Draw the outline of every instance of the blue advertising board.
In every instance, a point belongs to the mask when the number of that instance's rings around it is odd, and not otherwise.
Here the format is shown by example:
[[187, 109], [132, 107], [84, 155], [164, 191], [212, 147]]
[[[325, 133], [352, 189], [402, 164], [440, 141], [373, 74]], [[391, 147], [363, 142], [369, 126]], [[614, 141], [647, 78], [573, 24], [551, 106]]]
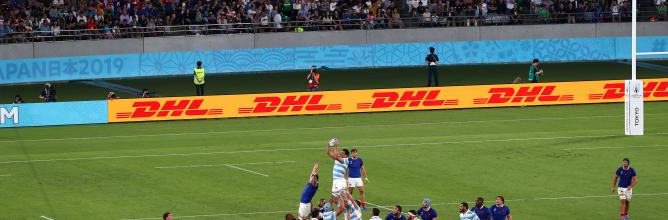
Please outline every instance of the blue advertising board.
[[[348, 45], [287, 48], [268, 48], [204, 51], [188, 51], [69, 57], [5, 60], [0, 61], [0, 84], [39, 82], [90, 79], [191, 74], [196, 61], [203, 61], [205, 69], [211, 73], [247, 72], [262, 71], [308, 69], [311, 65], [326, 66], [337, 68], [378, 67], [407, 66], [423, 64], [428, 47], [435, 47], [442, 63], [449, 64], [528, 62], [536, 57], [544, 61], [590, 61], [623, 59], [630, 58], [630, 49], [631, 43], [629, 37], [604, 37], [602, 38], [575, 38], [477, 41]], [[668, 51], [668, 36], [645, 36], [638, 38], [638, 52], [647, 52]], [[665, 58], [666, 56], [657, 55], [643, 58]]]
[[60, 102], [45, 103], [13, 104], [0, 105], [0, 128], [13, 127], [39, 126], [62, 125], [84, 124], [107, 123], [108, 119], [107, 111], [108, 111], [106, 99], [101, 101]]

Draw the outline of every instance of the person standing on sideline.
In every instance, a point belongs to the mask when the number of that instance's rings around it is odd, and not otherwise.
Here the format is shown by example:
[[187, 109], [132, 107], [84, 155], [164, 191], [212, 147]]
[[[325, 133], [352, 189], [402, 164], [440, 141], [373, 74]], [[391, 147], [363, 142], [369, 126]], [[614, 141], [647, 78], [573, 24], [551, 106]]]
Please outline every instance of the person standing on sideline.
[[198, 60], [197, 65], [197, 66], [194, 70], [194, 75], [193, 75], [195, 87], [196, 87], [196, 95], [199, 96], [203, 96], [204, 94], [205, 73], [205, 71], [203, 67], [202, 66], [202, 62]]
[[[622, 220], [629, 219], [628, 214], [630, 203], [632, 196], [632, 188], [636, 185], [638, 181], [636, 172], [634, 168], [630, 167], [630, 162], [628, 158], [624, 158], [622, 167], [618, 168], [613, 179], [612, 193], [615, 191], [615, 185], [618, 185], [617, 190], [620, 200], [620, 216]], [[619, 184], [616, 183], [619, 178]]]
[[491, 205], [490, 210], [492, 214], [492, 219], [495, 220], [512, 220], [512, 218], [510, 210], [506, 205], [505, 207], [505, 200], [503, 196], [497, 196], [496, 203], [497, 204], [492, 206]]
[[460, 219], [463, 220], [480, 220], [476, 213], [470, 210], [469, 209], [468, 204], [465, 202], [461, 202], [459, 205]]
[[308, 91], [312, 92], [313, 91], [318, 91], [319, 89], [319, 85], [320, 73], [318, 73], [315, 65], [314, 64], [311, 68], [309, 73], [306, 78], [308, 83], [307, 82]]
[[364, 180], [368, 183], [368, 176], [364, 167], [362, 158], [358, 158], [358, 150], [353, 148], [351, 151], [351, 156], [348, 161], [349, 162], [348, 167], [348, 185], [349, 193], [352, 194], [356, 186], [360, 194], [360, 198], [362, 205], [362, 209], [366, 209], [366, 205], [364, 191], [364, 185], [361, 177], [364, 176]]
[[313, 167], [312, 171], [309, 178], [309, 182], [305, 186], [303, 192], [301, 196], [299, 208], [298, 212], [298, 216], [299, 220], [308, 220], [312, 211], [311, 206], [311, 202], [318, 189], [318, 182], [319, 178], [318, 173], [318, 168], [319, 166], [317, 162], [316, 162]]
[[484, 205], [484, 200], [482, 197], [478, 197], [475, 202], [476, 203], [474, 207], [471, 210], [476, 213], [480, 220], [491, 220], [491, 214], [490, 210], [486, 207]]
[[435, 86], [439, 86], [438, 76], [437, 71], [437, 66], [439, 63], [439, 59], [437, 55], [435, 53], [435, 48], [431, 47], [429, 48], [430, 52], [427, 56], [426, 55], [425, 62], [428, 66], [428, 80], [427, 87], [430, 87], [432, 83], [432, 78], [433, 78]]
[[541, 62], [537, 59], [534, 59], [530, 67], [530, 69], [528, 79], [530, 83], [538, 83], [539, 77], [543, 74], [543, 70], [538, 68], [538, 66], [540, 63]]
[[425, 198], [422, 203], [421, 208], [417, 210], [417, 214], [421, 217], [422, 220], [438, 220], [438, 215], [436, 211], [432, 208], [431, 207], [431, 201], [429, 198]]

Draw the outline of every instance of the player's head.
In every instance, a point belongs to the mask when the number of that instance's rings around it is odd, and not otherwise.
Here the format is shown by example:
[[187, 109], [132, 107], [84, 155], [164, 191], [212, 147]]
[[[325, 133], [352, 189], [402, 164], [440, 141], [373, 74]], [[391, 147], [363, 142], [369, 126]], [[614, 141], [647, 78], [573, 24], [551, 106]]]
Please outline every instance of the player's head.
[[532, 63], [535, 67], [536, 66], [540, 63], [539, 59], [534, 59]]
[[377, 208], [373, 208], [372, 211], [372, 216], [379, 216], [380, 214], [380, 210]]
[[296, 220], [293, 214], [289, 213], [285, 215], [285, 220]]
[[358, 150], [354, 148], [352, 148], [350, 152], [351, 152], [351, 156], [352, 158], [356, 158], [358, 153]]
[[417, 218], [417, 212], [414, 210], [409, 210], [408, 213], [408, 220], [418, 219]]
[[394, 215], [398, 215], [402, 213], [402, 207], [400, 205], [396, 205], [393, 210], [392, 212]]
[[479, 208], [483, 206], [484, 200], [482, 197], [478, 197], [475, 202], [475, 206]]
[[173, 218], [171, 213], [169, 212], [164, 212], [162, 218], [163, 216], [163, 220], [172, 220]]
[[312, 72], [316, 72], [314, 71], [318, 68], [314, 65], [312, 65], [310, 69], [311, 71]]
[[326, 202], [324, 198], [322, 198], [319, 200], [318, 207], [320, 208], [324, 208]]
[[197, 61], [197, 66], [200, 67], [202, 66], [202, 62], [201, 61]]
[[505, 200], [504, 197], [499, 195], [499, 197], [498, 195], [496, 199], [496, 203], [497, 205], [501, 205], [505, 204]]
[[468, 203], [464, 202], [461, 202], [459, 205], [459, 209], [460, 213], [466, 213], [464, 212], [468, 211]]
[[434, 53], [435, 52], [435, 48], [433, 47], [429, 47], [429, 49], [430, 53]]
[[630, 160], [628, 158], [624, 158], [623, 161], [623, 165], [626, 169], [627, 166], [628, 168], [630, 164]]
[[347, 149], [342, 149], [341, 153], [340, 154], [341, 157], [344, 158], [348, 157], [350, 154], [349, 150]]
[[425, 198], [422, 202], [422, 208], [426, 208], [425, 209], [430, 207], [431, 205], [431, 200], [429, 198]]

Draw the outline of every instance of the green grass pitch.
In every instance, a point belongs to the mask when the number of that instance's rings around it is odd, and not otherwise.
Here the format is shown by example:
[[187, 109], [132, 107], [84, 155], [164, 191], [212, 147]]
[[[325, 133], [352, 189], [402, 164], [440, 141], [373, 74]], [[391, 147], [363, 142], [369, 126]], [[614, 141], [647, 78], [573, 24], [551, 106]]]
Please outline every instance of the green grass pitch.
[[[163, 211], [170, 211], [179, 219], [282, 219], [287, 212], [296, 214], [300, 196], [314, 161], [321, 164], [320, 189], [313, 200], [330, 197], [332, 161], [325, 154], [327, 141], [333, 137], [340, 138], [343, 147], [358, 147], [371, 181], [365, 188], [370, 208], [380, 206], [383, 218], [391, 207], [401, 203], [405, 210], [416, 209], [423, 198], [431, 198], [441, 219], [458, 219], [457, 203], [483, 196], [489, 206], [497, 195], [504, 195], [515, 219], [545, 220], [564, 219], [618, 219], [619, 200], [610, 190], [613, 174], [627, 156], [640, 175], [630, 210], [632, 219], [668, 219], [668, 213], [663, 211], [668, 199], [668, 102], [646, 102], [645, 137], [628, 137], [623, 135], [623, 104], [606, 104], [375, 113], [228, 119], [0, 129], [0, 219], [92, 219], [159, 219]], [[323, 87], [329, 90], [422, 86], [425, 77], [423, 68], [390, 68], [392, 69], [333, 70], [323, 73]], [[207, 80], [209, 94], [253, 93], [299, 91], [303, 89], [303, 71], [271, 74], [213, 76]], [[525, 77], [527, 65], [502, 65], [456, 66], [442, 68], [442, 82], [447, 85], [508, 83], [517, 76]], [[625, 79], [630, 71], [630, 66], [611, 62], [545, 64], [546, 81]], [[148, 87], [165, 96], [184, 96], [193, 92], [187, 76], [174, 78], [117, 80], [111, 82], [138, 88]], [[84, 100], [104, 98], [107, 90], [76, 83], [58, 84], [60, 100]], [[6, 104], [15, 93], [22, 93], [29, 103], [34, 101], [40, 85], [0, 86], [0, 96]], [[665, 72], [639, 69], [640, 78], [668, 77]], [[364, 211], [364, 220], [370, 217], [370, 211]], [[665, 61], [653, 62], [664, 66]]]
[[[321, 163], [321, 185], [315, 199], [329, 197], [332, 162], [325, 154], [328, 138], [339, 137], [344, 147], [358, 147], [372, 181], [366, 187], [368, 201], [379, 206], [403, 205], [408, 209], [416, 209], [423, 197], [431, 198], [443, 219], [457, 219], [456, 203], [482, 196], [491, 202], [496, 195], [504, 195], [515, 219], [616, 219], [618, 211], [618, 199], [610, 191], [612, 175], [625, 156], [630, 158], [639, 175], [630, 214], [636, 219], [666, 219], [668, 215], [662, 210], [668, 200], [668, 165], [665, 161], [668, 154], [668, 102], [646, 103], [646, 136], [629, 138], [623, 135], [623, 104], [611, 104], [382, 113], [163, 122], [5, 129], [0, 134], [0, 175], [2, 219], [37, 219], [41, 216], [57, 219], [118, 219], [157, 218], [167, 209], [177, 216], [201, 216], [188, 219], [280, 219], [288, 211], [296, 213], [301, 192], [314, 161]], [[248, 170], [236, 169], [225, 164]]]

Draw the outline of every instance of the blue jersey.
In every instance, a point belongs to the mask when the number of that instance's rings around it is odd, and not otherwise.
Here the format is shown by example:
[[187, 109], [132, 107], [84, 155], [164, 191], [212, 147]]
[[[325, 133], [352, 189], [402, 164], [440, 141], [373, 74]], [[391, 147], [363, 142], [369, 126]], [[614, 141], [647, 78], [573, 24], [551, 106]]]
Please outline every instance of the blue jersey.
[[348, 159], [348, 167], [349, 171], [348, 172], [349, 178], [361, 178], [361, 169], [363, 165], [363, 160], [359, 157], [355, 159], [352, 158]]
[[406, 217], [402, 215], [400, 215], [400, 217], [393, 216], [395, 215], [393, 213], [389, 213], [386, 217], [385, 220], [406, 220]]
[[339, 162], [338, 160], [334, 160], [333, 173], [333, 180], [343, 180], [344, 178], [345, 173], [348, 168], [348, 162], [349, 158], [342, 158], [343, 162], [344, 163]]
[[510, 214], [510, 210], [507, 206], [503, 205], [502, 207], [498, 207], [497, 205], [494, 205], [490, 207], [490, 210], [492, 214], [492, 219], [495, 220], [505, 220], [508, 215]]
[[471, 210], [476, 213], [476, 214], [480, 219], [481, 220], [489, 220], [491, 216], [492, 215], [490, 210], [486, 207], [482, 206], [481, 208], [473, 207]]
[[307, 183], [303, 191], [300, 202], [303, 203], [311, 203], [312, 198], [313, 198], [316, 193], [318, 189], [318, 186], [316, 186], [312, 185], [309, 181], [309, 183]]
[[424, 211], [421, 207], [418, 211], [417, 209], [417, 214], [420, 216], [422, 220], [431, 220], [434, 218], [438, 217], [437, 213], [433, 208], [429, 208], [429, 210], [428, 211]]
[[634, 169], [630, 167], [629, 168], [628, 170], [624, 170], [623, 167], [619, 167], [616, 172], [616, 174], [619, 178], [619, 182], [618, 186], [622, 188], [626, 188], [631, 185], [633, 177], [634, 177], [637, 175]]

